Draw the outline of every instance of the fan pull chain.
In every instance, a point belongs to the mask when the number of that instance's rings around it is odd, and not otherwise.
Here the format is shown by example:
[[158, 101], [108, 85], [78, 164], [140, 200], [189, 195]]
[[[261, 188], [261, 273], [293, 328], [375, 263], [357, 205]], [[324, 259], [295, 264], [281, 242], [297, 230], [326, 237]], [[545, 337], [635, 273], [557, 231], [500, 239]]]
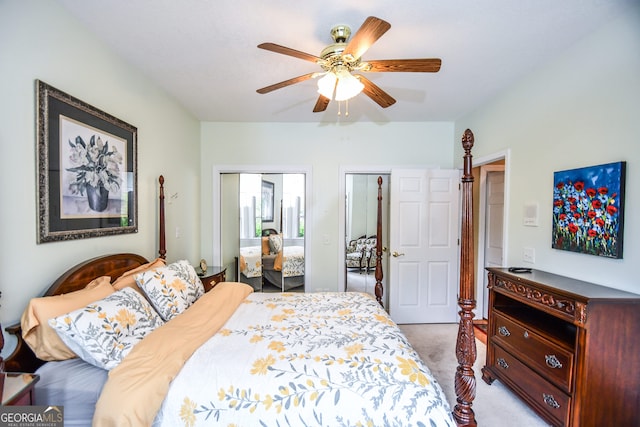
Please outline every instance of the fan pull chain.
[[[345, 105], [345, 116], [349, 116], [348, 101], [349, 100], [346, 100], [344, 101]], [[338, 111], [337, 115], [339, 116], [341, 115], [341, 111], [342, 101], [338, 101]]]

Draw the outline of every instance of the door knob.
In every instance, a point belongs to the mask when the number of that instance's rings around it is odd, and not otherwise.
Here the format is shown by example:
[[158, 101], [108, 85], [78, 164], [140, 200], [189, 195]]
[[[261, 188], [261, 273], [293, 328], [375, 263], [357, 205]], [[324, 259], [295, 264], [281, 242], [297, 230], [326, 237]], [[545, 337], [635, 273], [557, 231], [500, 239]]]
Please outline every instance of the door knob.
[[393, 258], [394, 257], [404, 256], [406, 254], [402, 253], [398, 253], [397, 251], [394, 251], [392, 254]]

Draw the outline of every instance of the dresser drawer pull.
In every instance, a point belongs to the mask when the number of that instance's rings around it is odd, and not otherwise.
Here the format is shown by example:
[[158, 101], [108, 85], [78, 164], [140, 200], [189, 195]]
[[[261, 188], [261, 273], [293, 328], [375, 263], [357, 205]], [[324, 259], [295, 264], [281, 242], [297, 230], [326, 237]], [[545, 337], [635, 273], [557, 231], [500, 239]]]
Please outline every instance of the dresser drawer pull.
[[506, 337], [510, 336], [510, 331], [504, 326], [500, 326], [498, 329], [499, 334]]
[[508, 369], [509, 367], [508, 363], [502, 358], [498, 358], [497, 360], [497, 364], [501, 367], [505, 369]]
[[545, 361], [548, 366], [552, 368], [562, 368], [562, 364], [557, 358], [555, 355], [545, 355]]
[[560, 408], [560, 404], [554, 399], [553, 395], [543, 393], [543, 399], [546, 404], [551, 407], [555, 409], [556, 409]]

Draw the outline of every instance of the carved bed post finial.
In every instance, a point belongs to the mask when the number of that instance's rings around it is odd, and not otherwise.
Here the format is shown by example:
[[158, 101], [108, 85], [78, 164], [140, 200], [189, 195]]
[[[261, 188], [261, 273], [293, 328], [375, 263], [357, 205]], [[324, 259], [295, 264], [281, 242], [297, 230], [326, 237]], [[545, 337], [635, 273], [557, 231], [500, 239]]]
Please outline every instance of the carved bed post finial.
[[164, 191], [164, 178], [162, 174], [159, 177], [159, 235], [159, 257], [165, 260], [166, 256], [166, 249], [165, 226], [165, 221], [164, 198], [165, 200]]
[[467, 128], [462, 138], [462, 145], [465, 152], [463, 175], [461, 179], [462, 185], [462, 220], [460, 262], [460, 292], [458, 300], [460, 320], [456, 345], [456, 353], [458, 364], [455, 375], [455, 389], [457, 402], [452, 412], [458, 426], [477, 426], [472, 406], [476, 390], [476, 381], [473, 369], [477, 354], [473, 324], [474, 315], [473, 310], [476, 306], [474, 279], [473, 218], [473, 189], [472, 160], [471, 149], [474, 144], [474, 134]]
[[382, 266], [382, 183], [383, 181], [380, 175], [377, 180], [378, 186], [377, 220], [376, 239], [376, 258], [375, 277], [376, 281], [375, 288], [375, 296], [380, 305], [384, 307], [382, 299], [383, 293], [383, 288], [382, 281], [383, 277]]

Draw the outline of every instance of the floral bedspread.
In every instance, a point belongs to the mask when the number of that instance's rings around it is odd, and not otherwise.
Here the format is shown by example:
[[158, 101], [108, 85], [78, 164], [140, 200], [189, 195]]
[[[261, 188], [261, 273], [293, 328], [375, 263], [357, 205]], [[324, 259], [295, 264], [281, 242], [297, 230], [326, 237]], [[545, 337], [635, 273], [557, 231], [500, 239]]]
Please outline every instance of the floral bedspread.
[[174, 380], [154, 422], [156, 426], [198, 426], [202, 425], [271, 426], [456, 426], [441, 388], [400, 330], [373, 298], [366, 294], [354, 293], [297, 293], [267, 294], [258, 293], [249, 295], [218, 333], [207, 341], [194, 353]]
[[240, 248], [240, 253], [241, 257], [240, 264], [240, 270], [247, 278], [262, 277], [262, 251], [260, 246], [249, 246]]
[[285, 246], [283, 250], [284, 259], [283, 264], [283, 274], [284, 278], [289, 277], [304, 276], [305, 261], [304, 258], [304, 246]]

